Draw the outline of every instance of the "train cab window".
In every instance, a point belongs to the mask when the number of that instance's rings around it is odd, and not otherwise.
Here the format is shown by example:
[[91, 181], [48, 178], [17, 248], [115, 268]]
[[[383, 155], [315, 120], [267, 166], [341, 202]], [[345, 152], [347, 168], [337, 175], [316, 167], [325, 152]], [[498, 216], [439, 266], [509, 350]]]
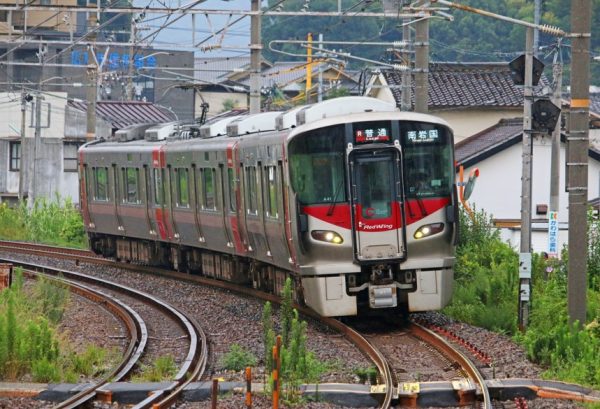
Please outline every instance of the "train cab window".
[[453, 156], [453, 143], [451, 133], [444, 127], [434, 124], [415, 122], [401, 123], [401, 131], [404, 156], [404, 176], [406, 187], [406, 196], [412, 198], [450, 196], [454, 179]]
[[154, 179], [154, 201], [155, 205], [164, 205], [164, 189], [163, 178], [162, 174], [163, 170], [156, 168], [153, 169]]
[[277, 167], [273, 166], [267, 166], [264, 173], [265, 175], [265, 185], [267, 188], [264, 193], [265, 195], [265, 204], [266, 216], [272, 218], [278, 218], [277, 203], [278, 196], [277, 189]]
[[228, 181], [229, 203], [229, 208], [230, 212], [234, 212], [233, 213], [237, 211], [237, 204], [235, 188], [235, 180], [234, 173], [232, 168], [228, 168]]
[[214, 169], [210, 168], [202, 168], [201, 171], [201, 175], [200, 180], [202, 185], [201, 194], [201, 200], [200, 202], [203, 209], [208, 210], [216, 210], [216, 206], [215, 183], [214, 184], [215, 177], [215, 173]]
[[99, 168], [93, 168], [94, 197], [94, 200], [99, 201], [109, 201], [108, 188], [108, 168], [104, 167]]
[[177, 203], [176, 203], [178, 207], [189, 207], [189, 178], [188, 169], [182, 168], [178, 168], [180, 169], [176, 169], [177, 181]]
[[332, 126], [334, 127], [323, 128], [295, 136], [289, 143], [290, 175], [292, 189], [296, 192], [299, 201], [304, 204], [317, 204], [346, 202], [347, 198], [344, 167], [345, 159], [345, 139], [343, 126]]
[[135, 168], [122, 168], [123, 192], [123, 203], [136, 204], [140, 203], [139, 188], [139, 169]]
[[257, 215], [257, 188], [256, 167], [245, 167], [246, 175], [246, 200], [247, 206], [246, 206], [248, 214]]

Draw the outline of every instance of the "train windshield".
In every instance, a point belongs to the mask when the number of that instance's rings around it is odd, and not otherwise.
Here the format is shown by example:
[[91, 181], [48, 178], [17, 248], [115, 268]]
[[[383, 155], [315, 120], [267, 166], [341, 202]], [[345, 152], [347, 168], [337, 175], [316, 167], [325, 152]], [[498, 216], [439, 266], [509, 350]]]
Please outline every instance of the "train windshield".
[[289, 146], [290, 176], [292, 188], [296, 193], [299, 201], [304, 204], [314, 204], [337, 203], [347, 201], [345, 177], [345, 147], [344, 126], [335, 126], [314, 130], [298, 136], [291, 140]]
[[407, 197], [414, 198], [450, 196], [453, 184], [454, 171], [453, 166], [453, 143], [451, 133], [444, 127], [432, 124], [415, 122], [403, 122], [400, 126], [404, 157], [404, 170], [406, 186], [405, 192]]

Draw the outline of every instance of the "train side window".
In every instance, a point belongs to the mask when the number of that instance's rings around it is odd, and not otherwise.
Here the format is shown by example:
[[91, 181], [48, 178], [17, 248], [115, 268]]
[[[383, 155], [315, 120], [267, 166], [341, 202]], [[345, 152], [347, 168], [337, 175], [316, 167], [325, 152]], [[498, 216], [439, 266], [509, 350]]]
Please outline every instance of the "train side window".
[[93, 168], [94, 190], [94, 200], [99, 201], [109, 201], [108, 190], [108, 168], [104, 167], [100, 167], [98, 168]]
[[232, 213], [237, 211], [237, 204], [235, 188], [235, 182], [234, 173], [232, 168], [228, 168], [228, 181], [229, 203], [229, 209]]
[[246, 196], [247, 206], [247, 210], [248, 214], [257, 215], [257, 190], [256, 167], [246, 167], [246, 190], [247, 194]]
[[212, 210], [216, 210], [215, 191], [214, 177], [215, 171], [211, 168], [203, 168], [202, 173], [202, 183], [203, 187], [202, 192], [203, 194], [202, 199], [202, 205], [203, 209]]
[[136, 204], [140, 203], [139, 196], [139, 169], [135, 168], [122, 168], [123, 178], [124, 196], [123, 200], [125, 203]]
[[176, 169], [177, 181], [177, 203], [176, 203], [178, 207], [189, 207], [189, 178], [188, 169], [181, 168]]
[[157, 205], [164, 205], [164, 188], [162, 170], [163, 169], [155, 168], [153, 169], [154, 177], [154, 203]]
[[277, 202], [277, 168], [274, 166], [265, 166], [265, 185], [267, 188], [264, 193], [265, 195], [265, 204], [266, 216], [272, 218], [278, 218]]

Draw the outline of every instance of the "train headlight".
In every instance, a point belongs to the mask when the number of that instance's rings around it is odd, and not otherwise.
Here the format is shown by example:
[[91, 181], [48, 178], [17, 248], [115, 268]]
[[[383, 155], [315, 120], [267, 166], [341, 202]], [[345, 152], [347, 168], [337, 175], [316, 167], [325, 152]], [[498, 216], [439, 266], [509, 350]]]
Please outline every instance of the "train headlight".
[[337, 233], [333, 231], [319, 230], [314, 230], [310, 232], [313, 239], [330, 243], [337, 244], [343, 244], [343, 238]]
[[438, 233], [442, 231], [443, 231], [444, 225], [443, 223], [434, 223], [432, 224], [424, 225], [418, 228], [416, 232], [414, 233], [414, 237], [415, 239], [419, 239], [427, 237]]

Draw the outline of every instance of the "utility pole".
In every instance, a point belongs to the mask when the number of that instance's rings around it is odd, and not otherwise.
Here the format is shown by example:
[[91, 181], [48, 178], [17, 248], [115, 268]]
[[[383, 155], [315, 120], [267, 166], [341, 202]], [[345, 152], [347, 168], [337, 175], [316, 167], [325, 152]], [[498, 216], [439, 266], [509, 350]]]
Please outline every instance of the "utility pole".
[[533, 65], [533, 38], [534, 29], [529, 26], [526, 30], [526, 43], [524, 85], [523, 93], [524, 98], [523, 138], [522, 149], [522, 183], [521, 206], [521, 227], [519, 269], [519, 294], [518, 321], [519, 329], [523, 331], [528, 326], [531, 286], [531, 216], [532, 200], [531, 196], [532, 188], [532, 132], [531, 119], [533, 91], [532, 83]]
[[27, 99], [28, 95], [22, 88], [21, 99], [21, 119], [20, 142], [20, 152], [19, 175], [19, 190], [18, 197], [21, 202], [24, 198], [24, 180], [26, 172], [25, 171], [25, 165], [27, 162], [25, 159], [26, 124], [26, 117]]
[[[97, 83], [98, 69], [94, 49], [93, 43], [96, 39], [96, 32], [92, 31], [89, 37], [91, 44], [88, 49], [88, 61], [87, 76], [88, 80], [87, 95], [87, 124], [86, 139], [89, 141], [94, 140], [96, 135], [96, 114], [97, 88]], [[95, 13], [90, 12], [88, 19], [88, 31], [95, 30], [97, 23], [97, 18]]]
[[323, 35], [321, 32], [318, 37], [319, 39], [319, 49], [318, 72], [318, 102], [322, 102], [323, 98], [323, 78], [322, 61], [321, 61], [323, 57], [322, 49], [323, 45]]
[[[552, 134], [551, 155], [550, 186], [550, 196], [549, 207], [550, 214], [558, 220], [559, 200], [560, 172], [560, 151], [561, 123], [560, 117]], [[561, 51], [561, 41], [559, 38], [558, 43], [558, 47], [554, 56], [553, 67], [553, 79], [554, 87], [551, 102], [559, 108], [562, 106], [562, 75], [563, 69]]]
[[415, 112], [426, 113], [428, 112], [428, 84], [429, 62], [429, 20], [427, 17], [423, 17], [422, 19], [416, 22], [415, 55]]
[[[402, 82], [401, 105], [401, 111], [410, 111], [412, 107], [412, 79], [411, 70], [407, 69], [402, 72], [401, 80]], [[403, 34], [402, 38], [405, 43], [405, 48], [402, 54], [403, 64], [410, 68], [411, 66], [411, 56], [410, 52], [411, 50], [410, 43], [411, 45], [410, 18], [403, 18]]]
[[38, 146], [41, 142], [41, 122], [42, 102], [43, 98], [41, 93], [42, 89], [41, 82], [35, 98], [35, 126], [32, 157], [31, 163], [30, 184], [31, 189], [28, 196], [29, 198], [29, 205], [32, 206], [37, 198], [37, 184], [38, 178], [36, 173], [38, 169], [37, 163], [38, 159]]
[[[534, 23], [537, 27], [540, 23], [541, 13], [541, 0], [534, 0]], [[534, 38], [533, 42], [534, 56], [538, 57], [539, 49], [539, 29], [535, 27], [534, 32]]]
[[307, 33], [307, 41], [308, 45], [307, 50], [306, 78], [305, 97], [306, 103], [309, 104], [310, 102], [310, 90], [312, 87], [312, 60], [313, 62], [312, 55], [312, 33]]
[[568, 173], [569, 211], [569, 246], [568, 269], [568, 315], [571, 323], [578, 321], [581, 326], [586, 322], [587, 258], [588, 258], [587, 243], [588, 166], [589, 132], [589, 88], [590, 66], [591, 0], [571, 0], [571, 48], [572, 52], [571, 67], [571, 105], [568, 136], [567, 135], [568, 151], [567, 163]]
[[258, 13], [251, 16], [251, 39], [250, 50], [251, 56], [250, 79], [250, 114], [260, 113], [261, 108], [260, 76], [262, 48], [261, 37], [261, 17], [259, 13], [260, 9], [260, 0], [251, 0], [251, 11]]
[[135, 49], [134, 45], [136, 37], [137, 28], [135, 20], [132, 20], [131, 24], [130, 43], [131, 41], [129, 60], [127, 80], [127, 100], [131, 102], [134, 98], [134, 87], [133, 80], [135, 64]]

